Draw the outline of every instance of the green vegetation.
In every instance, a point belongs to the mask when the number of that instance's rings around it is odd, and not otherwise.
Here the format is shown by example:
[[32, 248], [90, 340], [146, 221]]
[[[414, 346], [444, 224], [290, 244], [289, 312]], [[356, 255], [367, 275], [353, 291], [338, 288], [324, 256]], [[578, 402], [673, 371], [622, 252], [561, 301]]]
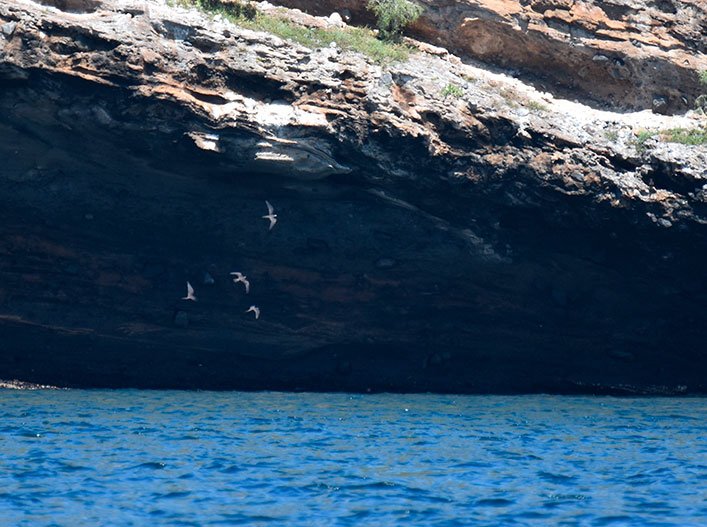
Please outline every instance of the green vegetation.
[[707, 125], [706, 127], [690, 129], [681, 128], [677, 128], [661, 131], [660, 134], [661, 139], [668, 142], [678, 143], [688, 145], [700, 145], [707, 144]]
[[618, 132], [615, 130], [607, 130], [604, 135], [609, 141], [616, 142], [618, 138]]
[[636, 133], [636, 139], [639, 143], [644, 144], [651, 138], [655, 136], [656, 132], [655, 131], [647, 130], [640, 130], [640, 131]]
[[703, 145], [707, 144], [707, 127], [702, 127], [698, 128], [676, 128], [664, 130], [642, 130], [636, 133], [634, 144], [640, 153], [646, 150], [646, 144], [649, 139], [656, 137], [664, 142], [675, 143], [686, 145]]
[[403, 30], [410, 24], [419, 18], [423, 11], [422, 7], [408, 0], [368, 0], [367, 7], [376, 15], [380, 37], [385, 40], [396, 42], [400, 40]]
[[242, 18], [249, 20], [254, 20], [258, 13], [256, 8], [251, 2], [247, 0], [243, 2], [237, 1], [207, 0], [193, 0], [192, 3], [204, 11], [221, 14], [225, 17]]
[[310, 48], [325, 47], [334, 42], [342, 49], [360, 52], [379, 64], [384, 64], [406, 60], [411, 52], [409, 47], [398, 43], [379, 40], [371, 29], [351, 27], [343, 29], [333, 28], [328, 29], [310, 28], [296, 24], [287, 19], [267, 14], [259, 13], [252, 3], [223, 0], [172, 0], [173, 4], [185, 7], [195, 7], [210, 14], [218, 15], [242, 27], [274, 34], [284, 39], [293, 41]]
[[464, 90], [459, 86], [455, 84], [449, 83], [441, 91], [442, 97], [447, 98], [448, 96], [459, 97], [464, 96]]
[[700, 111], [703, 113], [707, 113], [707, 94], [703, 94], [703, 95], [698, 96], [695, 101], [695, 109]]
[[700, 113], [707, 114], [707, 70], [700, 70], [697, 74], [699, 84], [703, 87], [703, 93], [696, 97], [694, 104], [694, 109]]
[[647, 147], [646, 145], [647, 141], [656, 135], [656, 131], [645, 130], [641, 130], [636, 133], [636, 137], [633, 143], [639, 152], [644, 152]]
[[532, 100], [528, 100], [525, 104], [525, 106], [531, 110], [541, 112], [545, 112], [549, 111], [549, 108], [544, 104], [540, 102]]
[[707, 113], [707, 70], [703, 70], [698, 73], [698, 77], [699, 83], [704, 87], [703, 91], [704, 93], [698, 96], [695, 101], [695, 109], [703, 113]]

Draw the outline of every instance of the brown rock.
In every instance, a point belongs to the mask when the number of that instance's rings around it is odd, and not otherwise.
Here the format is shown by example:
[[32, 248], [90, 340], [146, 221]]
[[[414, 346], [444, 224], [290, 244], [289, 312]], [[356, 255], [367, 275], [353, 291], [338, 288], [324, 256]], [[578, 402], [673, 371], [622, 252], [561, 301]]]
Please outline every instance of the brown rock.
[[[419, 2], [427, 8], [421, 17], [409, 30], [410, 35], [468, 58], [519, 71], [549, 90], [564, 96], [571, 96], [597, 105], [621, 110], [652, 108], [655, 97], [665, 98], [666, 104], [660, 113], [677, 113], [692, 108], [702, 89], [697, 80], [697, 72], [707, 69], [707, 24], [707, 4], [698, 0], [672, 0], [668, 2], [593, 0], [561, 1], [535, 0], [520, 2], [513, 0], [424, 0]], [[298, 8], [319, 15], [338, 9], [350, 9], [353, 23], [373, 23], [364, 3], [347, 0], [277, 0], [277, 4]], [[598, 56], [607, 57], [605, 61], [591, 60]]]

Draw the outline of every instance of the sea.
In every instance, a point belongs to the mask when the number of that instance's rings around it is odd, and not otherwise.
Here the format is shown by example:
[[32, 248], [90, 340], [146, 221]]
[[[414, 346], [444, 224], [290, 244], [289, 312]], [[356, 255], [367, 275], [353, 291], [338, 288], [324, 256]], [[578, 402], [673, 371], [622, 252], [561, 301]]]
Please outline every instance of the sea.
[[707, 526], [707, 398], [627, 398], [547, 396], [488, 396], [306, 393], [103, 390], [1, 390], [0, 395], [0, 526], [394, 526], [398, 525], [443, 526]]

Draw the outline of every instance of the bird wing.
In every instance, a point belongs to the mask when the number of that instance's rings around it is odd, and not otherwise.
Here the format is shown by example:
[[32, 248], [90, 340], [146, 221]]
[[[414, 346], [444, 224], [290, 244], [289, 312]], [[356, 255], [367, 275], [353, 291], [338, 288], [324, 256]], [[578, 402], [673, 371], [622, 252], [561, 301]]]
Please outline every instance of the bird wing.
[[245, 286], [245, 289], [246, 293], [249, 293], [250, 284], [248, 280], [246, 279], [245, 278], [243, 282]]
[[273, 230], [272, 229], [277, 222], [277, 220], [276, 218], [271, 216], [270, 218], [269, 216], [270, 223], [269, 230]]
[[271, 215], [273, 214], [274, 210], [273, 206], [271, 205], [269, 201], [265, 200], [268, 210], [268, 214]]
[[194, 296], [194, 290], [190, 283], [188, 281], [187, 284], [187, 296], [189, 297]]

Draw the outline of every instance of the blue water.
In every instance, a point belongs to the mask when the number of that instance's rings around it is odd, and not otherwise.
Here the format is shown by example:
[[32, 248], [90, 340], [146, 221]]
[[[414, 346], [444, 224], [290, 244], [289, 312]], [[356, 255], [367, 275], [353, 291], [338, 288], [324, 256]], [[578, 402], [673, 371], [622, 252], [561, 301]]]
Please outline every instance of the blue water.
[[409, 525], [432, 526], [699, 526], [707, 526], [707, 399], [630, 399], [536, 396], [528, 397], [177, 392], [79, 391], [0, 391], [0, 526], [183, 525], [374, 526]]

